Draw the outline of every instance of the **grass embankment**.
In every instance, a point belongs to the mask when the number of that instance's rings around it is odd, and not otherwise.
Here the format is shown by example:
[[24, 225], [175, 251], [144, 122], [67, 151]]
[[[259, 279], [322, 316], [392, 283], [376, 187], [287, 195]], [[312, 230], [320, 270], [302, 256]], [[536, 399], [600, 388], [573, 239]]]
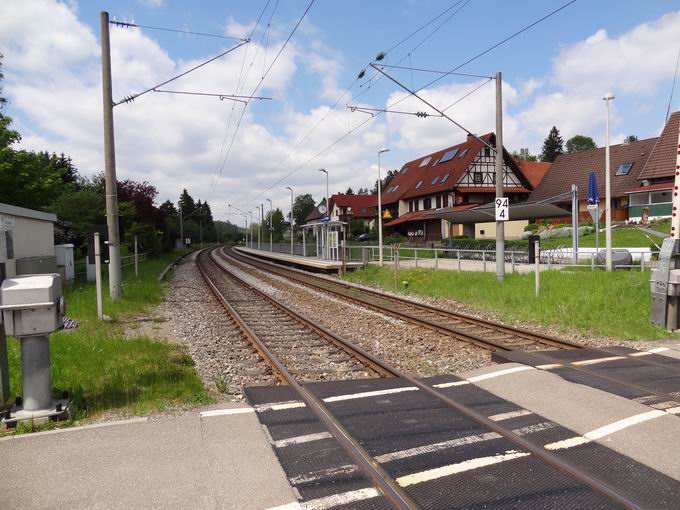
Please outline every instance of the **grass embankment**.
[[[503, 285], [497, 284], [494, 273], [469, 272], [423, 269], [404, 269], [399, 271], [397, 281], [401, 288], [403, 280], [409, 282], [408, 293], [439, 298], [451, 298], [497, 314], [510, 321], [530, 321], [568, 331], [627, 339], [660, 339], [672, 337], [669, 333], [650, 324], [650, 308], [649, 271], [617, 271], [611, 274], [601, 271], [589, 272], [549, 271], [541, 273], [541, 294], [539, 298], [534, 298], [534, 274], [508, 274]], [[347, 274], [348, 280], [394, 291], [394, 268], [370, 266]]]
[[[193, 360], [181, 346], [140, 335], [130, 334], [136, 318], [149, 312], [151, 307], [160, 303], [164, 298], [165, 290], [163, 284], [157, 281], [158, 275], [180, 252], [174, 252], [140, 263], [139, 277], [135, 278], [133, 268], [125, 268], [123, 272], [123, 300], [111, 301], [108, 297], [108, 281], [103, 281], [104, 313], [112, 318], [112, 322], [100, 322], [97, 317], [94, 283], [78, 283], [65, 289], [67, 316], [80, 322], [78, 329], [61, 331], [50, 335], [53, 391], [55, 397], [68, 390], [75, 405], [75, 420], [90, 418], [112, 411], [121, 414], [146, 414], [171, 406], [209, 402], [210, 398], [194, 368]], [[18, 341], [9, 338], [10, 384], [13, 397], [21, 393], [20, 353]]]
[[[636, 247], [637, 248], [650, 247], [653, 242], [660, 246], [663, 238], [645, 233], [636, 227], [630, 226], [628, 227], [618, 227], [612, 229], [612, 246], [618, 248]], [[549, 249], [561, 246], [571, 247], [571, 237], [560, 237], [562, 238], [541, 239], [540, 243], [542, 249]], [[596, 247], [596, 234], [594, 232], [579, 236], [579, 247]], [[605, 243], [605, 233], [600, 231], [599, 240], [599, 245], [603, 250]]]

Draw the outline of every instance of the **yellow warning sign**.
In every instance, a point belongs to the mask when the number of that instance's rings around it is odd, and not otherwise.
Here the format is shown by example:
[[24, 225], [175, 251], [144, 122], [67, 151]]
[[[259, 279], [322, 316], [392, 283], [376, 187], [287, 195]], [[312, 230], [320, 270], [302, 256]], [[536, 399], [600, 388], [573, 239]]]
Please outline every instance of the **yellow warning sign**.
[[383, 219], [392, 219], [392, 216], [389, 210], [385, 210], [383, 213]]

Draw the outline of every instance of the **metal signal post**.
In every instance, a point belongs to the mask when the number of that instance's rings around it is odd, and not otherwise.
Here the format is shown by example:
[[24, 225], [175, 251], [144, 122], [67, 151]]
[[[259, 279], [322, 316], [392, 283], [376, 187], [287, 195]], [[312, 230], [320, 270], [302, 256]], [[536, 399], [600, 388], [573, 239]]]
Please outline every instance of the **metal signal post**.
[[[504, 162], [503, 157], [503, 135], [502, 112], [502, 76], [501, 72], [496, 72], [496, 151], [495, 160], [496, 182], [496, 200], [503, 199], [503, 182], [504, 178], [503, 165]], [[498, 282], [503, 283], [505, 275], [505, 257], [504, 234], [504, 221], [496, 221], [496, 277]]]

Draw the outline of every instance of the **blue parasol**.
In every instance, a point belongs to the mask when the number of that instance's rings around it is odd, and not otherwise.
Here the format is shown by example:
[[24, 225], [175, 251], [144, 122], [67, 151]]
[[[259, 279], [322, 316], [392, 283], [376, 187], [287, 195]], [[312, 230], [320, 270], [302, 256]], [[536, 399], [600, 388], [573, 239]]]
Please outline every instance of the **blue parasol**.
[[598, 193], [595, 173], [594, 171], [589, 173], [588, 194], [588, 205], [595, 205], [599, 203], [599, 195]]

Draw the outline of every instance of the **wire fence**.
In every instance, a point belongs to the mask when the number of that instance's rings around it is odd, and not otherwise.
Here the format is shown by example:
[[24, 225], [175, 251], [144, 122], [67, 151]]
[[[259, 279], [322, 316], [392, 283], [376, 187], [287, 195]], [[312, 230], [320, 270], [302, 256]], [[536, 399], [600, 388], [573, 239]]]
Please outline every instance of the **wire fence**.
[[[74, 262], [74, 276], [76, 280], [86, 280], [88, 273], [88, 259], [86, 258]], [[134, 260], [135, 256], [134, 255], [128, 255], [121, 257], [121, 267], [123, 268], [133, 266], [135, 262]], [[138, 262], [140, 263], [148, 260], [150, 255], [148, 251], [138, 254]], [[92, 271], [94, 275], [94, 264], [92, 264]], [[108, 264], [102, 263], [102, 267], [104, 267]]]

